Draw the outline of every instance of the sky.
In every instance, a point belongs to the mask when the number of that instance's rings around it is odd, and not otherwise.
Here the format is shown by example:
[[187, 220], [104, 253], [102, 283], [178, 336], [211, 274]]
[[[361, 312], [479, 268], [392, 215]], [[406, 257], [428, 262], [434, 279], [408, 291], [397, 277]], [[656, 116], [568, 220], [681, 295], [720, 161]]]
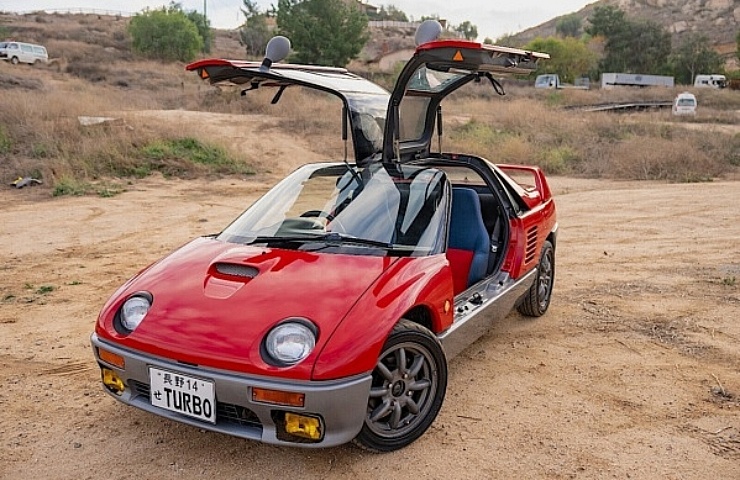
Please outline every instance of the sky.
[[[592, 1], [574, 0], [561, 0], [557, 2], [544, 2], [540, 0], [453, 0], [433, 0], [429, 1], [411, 0], [369, 1], [363, 0], [375, 6], [394, 5], [414, 19], [418, 19], [422, 16], [436, 14], [455, 25], [467, 20], [478, 27], [479, 41], [487, 37], [494, 39], [538, 25], [557, 16], [577, 11]], [[0, 11], [25, 12], [39, 10], [93, 9], [114, 12], [135, 13], [147, 7], [154, 9], [169, 4], [169, 0], [107, 0], [103, 2], [99, 0], [0, 0]], [[212, 27], [224, 29], [236, 28], [243, 23], [244, 17], [240, 10], [243, 5], [242, 0], [179, 0], [184, 9], [202, 12], [205, 2], [207, 15], [211, 22]], [[257, 0], [258, 4], [266, 9], [272, 4], [277, 4], [277, 0]]]

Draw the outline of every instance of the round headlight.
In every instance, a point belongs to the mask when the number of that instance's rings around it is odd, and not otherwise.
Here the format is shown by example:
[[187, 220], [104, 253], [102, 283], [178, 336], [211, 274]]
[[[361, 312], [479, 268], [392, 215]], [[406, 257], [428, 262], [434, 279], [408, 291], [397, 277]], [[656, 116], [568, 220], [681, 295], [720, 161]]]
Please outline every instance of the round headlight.
[[147, 297], [137, 295], [130, 298], [122, 305], [120, 318], [122, 326], [129, 331], [135, 330], [139, 325], [146, 315], [151, 306], [151, 302]]
[[314, 331], [308, 326], [303, 323], [293, 322], [288, 322], [275, 326], [268, 334], [265, 341], [265, 348], [271, 359], [280, 364], [285, 365], [293, 365], [305, 359], [311, 352], [315, 346], [316, 339]]

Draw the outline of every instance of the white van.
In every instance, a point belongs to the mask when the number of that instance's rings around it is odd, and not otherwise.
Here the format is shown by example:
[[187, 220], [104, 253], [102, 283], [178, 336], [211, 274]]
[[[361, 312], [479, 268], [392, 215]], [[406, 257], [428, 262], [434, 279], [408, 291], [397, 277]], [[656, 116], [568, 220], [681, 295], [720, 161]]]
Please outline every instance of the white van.
[[695, 115], [696, 113], [697, 101], [695, 95], [688, 92], [683, 92], [676, 96], [674, 100], [672, 109], [673, 115]]
[[37, 62], [48, 62], [48, 54], [46, 48], [40, 45], [11, 41], [4, 41], [0, 43], [0, 60], [4, 60], [9, 61], [13, 64], [23, 63], [34, 64]]
[[714, 74], [709, 75], [697, 75], [695, 78], [694, 87], [722, 88], [725, 88], [727, 85], [727, 81], [725, 75]]

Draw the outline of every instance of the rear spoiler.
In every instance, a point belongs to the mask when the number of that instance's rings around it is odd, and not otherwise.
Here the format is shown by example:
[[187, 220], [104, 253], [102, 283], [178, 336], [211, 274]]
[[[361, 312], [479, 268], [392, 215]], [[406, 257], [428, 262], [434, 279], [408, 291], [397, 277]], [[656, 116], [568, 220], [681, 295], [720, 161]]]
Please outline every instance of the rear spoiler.
[[534, 208], [540, 204], [550, 199], [552, 195], [549, 185], [542, 170], [538, 167], [517, 165], [502, 164], [498, 164], [497, 167], [516, 183], [520, 190], [520, 195], [529, 208]]
[[[417, 54], [424, 52], [439, 52], [440, 60], [445, 60], [454, 64], [456, 62], [465, 63], [467, 55], [474, 54], [477, 69], [483, 72], [502, 74], [528, 74], [536, 70], [539, 60], [551, 58], [549, 54], [530, 51], [494, 45], [483, 44], [464, 40], [436, 40], [419, 45], [416, 50]], [[442, 58], [450, 51], [454, 52], [451, 58]]]

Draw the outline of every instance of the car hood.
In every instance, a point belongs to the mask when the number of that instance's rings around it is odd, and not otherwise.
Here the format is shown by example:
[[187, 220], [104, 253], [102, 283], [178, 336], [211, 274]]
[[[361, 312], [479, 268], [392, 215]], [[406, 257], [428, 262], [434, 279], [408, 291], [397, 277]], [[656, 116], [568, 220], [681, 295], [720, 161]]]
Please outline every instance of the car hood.
[[[310, 378], [311, 365], [338, 325], [364, 292], [397, 259], [385, 257], [316, 253], [238, 245], [201, 237], [188, 244], [146, 270], [126, 284], [106, 305], [100, 315], [97, 331], [100, 336], [130, 348], [186, 363], [239, 372], [277, 376]], [[289, 368], [278, 368], [265, 363], [260, 354], [260, 346], [265, 335], [275, 324], [291, 316], [310, 319], [318, 328], [317, 345], [311, 355], [300, 364]], [[138, 328], [130, 335], [121, 335], [114, 329], [114, 317], [122, 304], [132, 293], [146, 291], [153, 296], [152, 307]]]

